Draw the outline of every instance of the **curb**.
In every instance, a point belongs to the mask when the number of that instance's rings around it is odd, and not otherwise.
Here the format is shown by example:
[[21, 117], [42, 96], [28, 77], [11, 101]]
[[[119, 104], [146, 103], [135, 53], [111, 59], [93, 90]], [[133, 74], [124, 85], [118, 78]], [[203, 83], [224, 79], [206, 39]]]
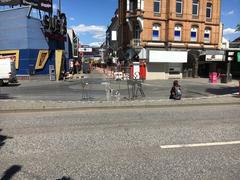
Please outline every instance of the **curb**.
[[166, 99], [166, 100], [161, 99], [157, 100], [146, 100], [124, 101], [57, 101], [25, 100], [0, 100], [0, 113], [9, 112], [21, 112], [52, 111], [69, 110], [67, 111], [76, 110], [96, 110], [113, 109], [148, 108], [158, 108], [177, 107], [182, 106], [180, 107], [197, 106], [208, 106], [231, 105], [240, 105], [240, 100], [239, 96], [235, 95], [226, 95], [222, 96], [216, 96], [196, 98], [186, 98], [179, 101], [170, 100]]

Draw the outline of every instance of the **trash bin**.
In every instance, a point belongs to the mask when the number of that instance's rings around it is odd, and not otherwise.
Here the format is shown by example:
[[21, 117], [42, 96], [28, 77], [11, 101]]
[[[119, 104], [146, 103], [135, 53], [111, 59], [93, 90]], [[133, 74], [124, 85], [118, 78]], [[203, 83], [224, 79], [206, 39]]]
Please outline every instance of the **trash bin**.
[[214, 83], [214, 84], [218, 82], [218, 76], [216, 72], [213, 72], [209, 74], [209, 81], [210, 83]]
[[222, 74], [221, 77], [221, 83], [227, 83], [228, 82], [227, 75], [226, 74]]

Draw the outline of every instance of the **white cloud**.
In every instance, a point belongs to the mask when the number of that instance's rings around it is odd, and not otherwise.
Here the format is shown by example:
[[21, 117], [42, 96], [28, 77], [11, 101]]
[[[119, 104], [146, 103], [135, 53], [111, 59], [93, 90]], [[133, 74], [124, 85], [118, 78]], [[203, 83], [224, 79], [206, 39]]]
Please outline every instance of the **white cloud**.
[[233, 15], [234, 14], [234, 10], [230, 10], [232, 11], [227, 12], [227, 15]]
[[223, 30], [223, 35], [228, 35], [240, 33], [235, 31], [237, 30], [233, 28], [227, 28]]
[[56, 11], [58, 9], [58, 5], [57, 4], [53, 4], [53, 11]]
[[74, 21], [76, 19], [74, 17], [70, 17], [70, 21]]
[[71, 28], [73, 28], [76, 33], [80, 35], [80, 34], [85, 35], [88, 33], [92, 35], [92, 38], [96, 39], [100, 41], [103, 41], [105, 39], [106, 33], [106, 28], [105, 26], [101, 26], [93, 25], [88, 26], [84, 24], [80, 24], [76, 26], [72, 26]]
[[89, 44], [90, 46], [95, 47], [100, 47], [101, 46], [103, 42], [93, 42]]

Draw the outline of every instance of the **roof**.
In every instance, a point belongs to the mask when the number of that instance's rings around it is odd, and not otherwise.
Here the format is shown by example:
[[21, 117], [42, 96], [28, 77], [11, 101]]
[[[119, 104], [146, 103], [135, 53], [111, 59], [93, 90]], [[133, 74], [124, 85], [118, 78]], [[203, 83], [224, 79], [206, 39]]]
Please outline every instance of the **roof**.
[[233, 41], [231, 42], [239, 42], [240, 44], [240, 37], [239, 37]]

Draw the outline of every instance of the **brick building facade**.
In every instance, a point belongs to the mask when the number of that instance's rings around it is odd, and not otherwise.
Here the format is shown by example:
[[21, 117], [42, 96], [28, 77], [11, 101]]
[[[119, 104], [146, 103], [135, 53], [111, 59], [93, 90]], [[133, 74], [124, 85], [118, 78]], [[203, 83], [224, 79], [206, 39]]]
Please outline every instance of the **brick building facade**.
[[[184, 66], [187, 66], [193, 69], [195, 77], [197, 76], [198, 70], [198, 61], [200, 56], [204, 54], [218, 55], [222, 40], [222, 26], [220, 22], [221, 6], [221, 0], [136, 0], [119, 0], [119, 25], [118, 36], [119, 52], [120, 56], [130, 49], [132, 49], [138, 54], [139, 58], [147, 63], [147, 79], [156, 79], [181, 78]], [[220, 52], [220, 57], [224, 58]]]

